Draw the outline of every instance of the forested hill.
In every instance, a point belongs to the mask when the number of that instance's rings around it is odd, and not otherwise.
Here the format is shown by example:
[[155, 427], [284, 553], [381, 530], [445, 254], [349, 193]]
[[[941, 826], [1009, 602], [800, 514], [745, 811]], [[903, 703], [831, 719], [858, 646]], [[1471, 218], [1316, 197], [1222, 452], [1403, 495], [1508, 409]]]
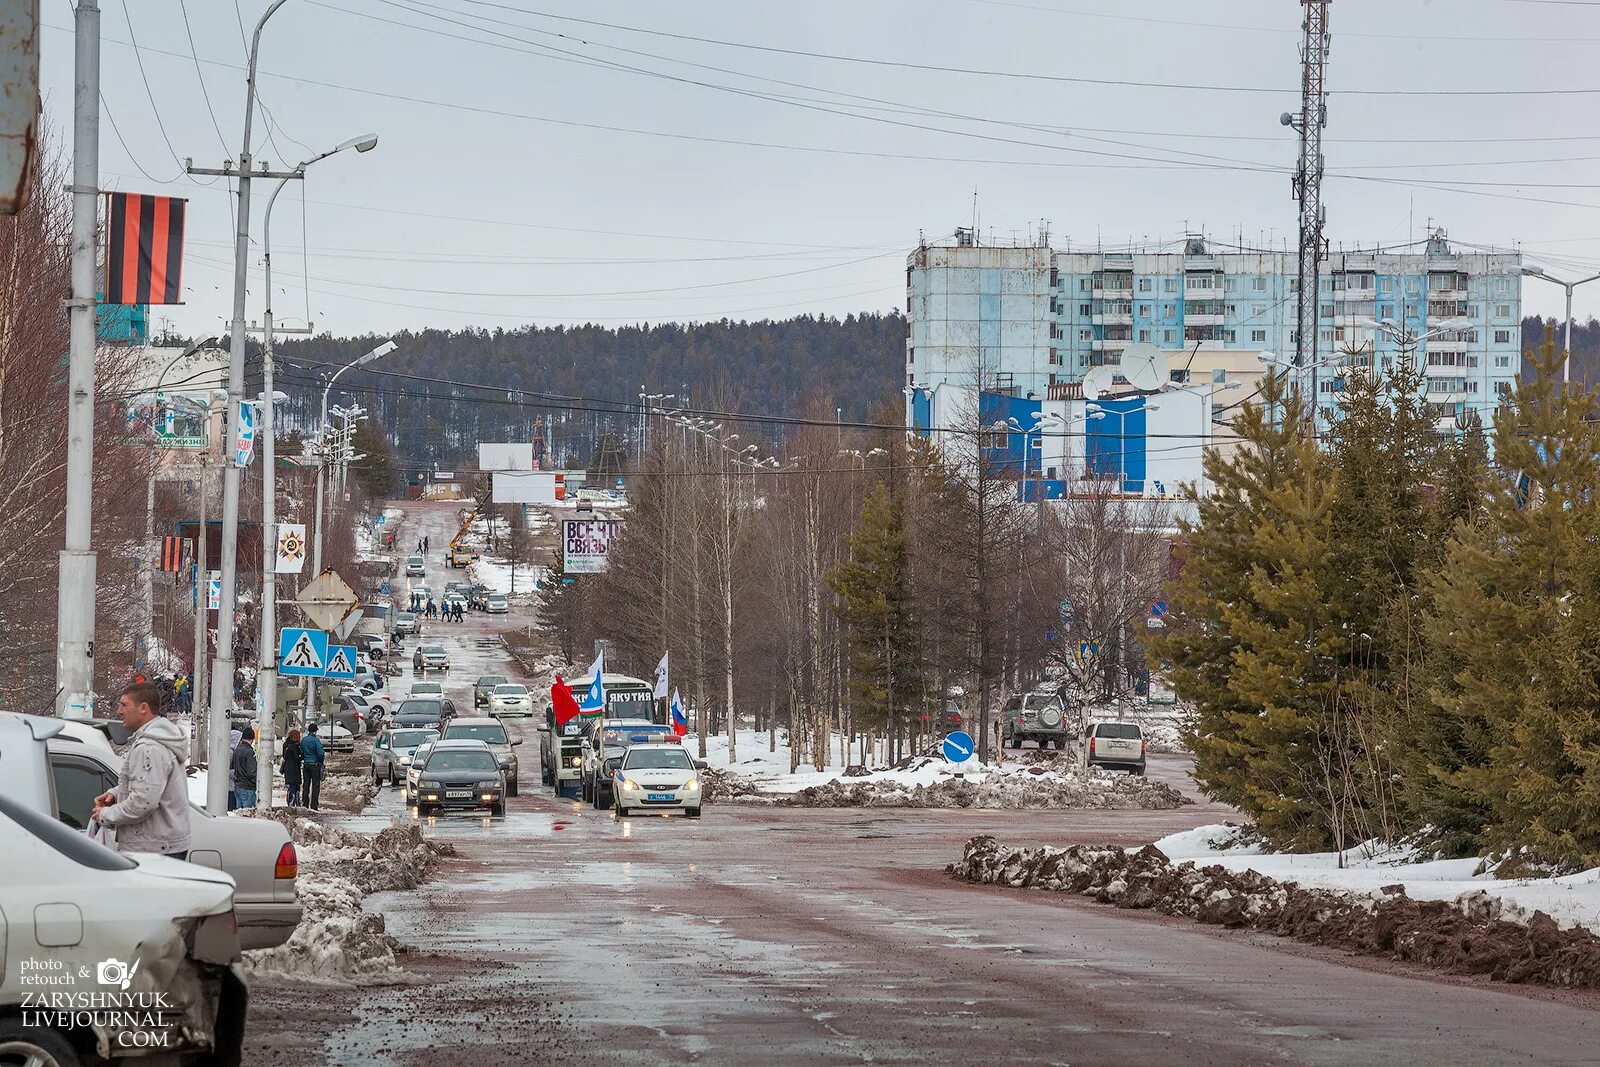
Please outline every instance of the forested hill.
[[[770, 414], [795, 414], [820, 401], [843, 407], [846, 418], [866, 416], [874, 406], [899, 394], [907, 324], [902, 314], [856, 314], [840, 319], [806, 316], [780, 321], [667, 324], [613, 328], [595, 326], [418, 332], [393, 335], [398, 350], [373, 366], [386, 372], [352, 371], [341, 377], [334, 404], [347, 386], [377, 412], [395, 439], [402, 465], [452, 464], [474, 454], [476, 441], [528, 441], [536, 415], [545, 416], [555, 456], [571, 451], [584, 463], [597, 435], [607, 429], [624, 432], [634, 426], [629, 416], [592, 410], [637, 404], [640, 391], [684, 395], [696, 406]], [[320, 365], [344, 363], [383, 342], [383, 336], [279, 341], [280, 387], [290, 394], [289, 423], [308, 430], [314, 422], [325, 375]], [[586, 398], [595, 403], [532, 402], [484, 402], [486, 391], [453, 389], [467, 384]]]

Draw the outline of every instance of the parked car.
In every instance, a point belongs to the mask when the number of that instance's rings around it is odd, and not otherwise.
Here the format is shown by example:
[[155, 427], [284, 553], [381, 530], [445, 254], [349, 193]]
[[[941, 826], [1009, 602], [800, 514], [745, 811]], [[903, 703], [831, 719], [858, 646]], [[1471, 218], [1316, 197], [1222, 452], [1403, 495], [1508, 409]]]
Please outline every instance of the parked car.
[[416, 613], [409, 611], [401, 611], [396, 613], [393, 632], [397, 638], [403, 636], [421, 637], [421, 624]]
[[407, 699], [398, 706], [390, 719], [390, 725], [396, 728], [415, 727], [442, 729], [443, 724], [456, 714], [453, 702], [446, 697], [423, 697]]
[[488, 808], [493, 816], [503, 816], [505, 812], [506, 783], [493, 751], [481, 740], [441, 740], [432, 744], [420, 769], [414, 761], [412, 771], [416, 781], [412, 794], [420, 814], [447, 807]]
[[482, 607], [485, 612], [491, 614], [503, 614], [509, 612], [509, 603], [507, 597], [501, 594], [489, 594], [483, 600]]
[[502, 675], [484, 675], [479, 677], [474, 686], [474, 707], [482, 706], [487, 704], [495, 686], [508, 683], [509, 679]]
[[383, 674], [370, 668], [358, 669], [354, 677], [350, 679], [348, 684], [360, 689], [374, 691], [386, 689], [387, 685], [386, 678]]
[[1089, 725], [1085, 732], [1084, 753], [1088, 765], [1111, 768], [1124, 768], [1142, 776], [1146, 768], [1146, 742], [1141, 728], [1138, 724], [1119, 722], [1102, 722]]
[[374, 782], [380, 784], [386, 781], [392, 786], [400, 786], [419, 745], [439, 739], [440, 730], [429, 728], [397, 728], [391, 727], [383, 731], [375, 740], [371, 753], [371, 766]]
[[[79, 835], [88, 824], [95, 798], [119, 783], [124, 761], [108, 738], [127, 734], [116, 720], [66, 720], [0, 712], [0, 764], [8, 768], [0, 778], [0, 797], [7, 797], [75, 829]], [[245, 948], [272, 948], [286, 941], [299, 923], [303, 912], [296, 895], [298, 857], [286, 829], [274, 820], [212, 817], [201, 807], [190, 804], [192, 846], [188, 862], [223, 872], [233, 879], [240, 940]]]
[[[4, 910], [0, 915], [0, 939], [7, 956], [0, 984], [0, 1063], [69, 1067], [100, 1061], [97, 1050], [115, 1050], [117, 1063], [240, 1063], [248, 995], [240, 963], [241, 936], [236, 923], [234, 881], [221, 871], [149, 854], [120, 855], [13, 795], [0, 796], [0, 845], [7, 858]], [[71, 984], [45, 988], [24, 984], [23, 961], [46, 961]], [[123, 1011], [75, 1011], [80, 998], [105, 998], [109, 987], [130, 1000]], [[133, 1005], [155, 1003], [158, 995], [166, 1000], [158, 1012], [175, 1025], [144, 1025], [146, 1012]], [[39, 995], [67, 998], [59, 1007], [40, 1011]], [[31, 746], [48, 740], [23, 725]]]
[[1034, 692], [1012, 697], [1004, 707], [1004, 742], [1006, 746], [1020, 748], [1027, 740], [1033, 740], [1042, 749], [1054, 744], [1057, 749], [1063, 749], [1067, 738], [1066, 707], [1058, 695], [1048, 692]]
[[413, 668], [415, 673], [420, 674], [430, 670], [449, 671], [450, 667], [449, 655], [442, 645], [424, 645], [419, 647], [413, 657]]
[[453, 608], [459, 606], [464, 613], [468, 608], [468, 602], [465, 593], [458, 591], [450, 591], [443, 594], [443, 602], [446, 607]]
[[[334, 721], [315, 720], [318, 724], [318, 735], [326, 751], [331, 752], [354, 752], [356, 732], [339, 722], [339, 714], [336, 709]], [[363, 721], [362, 732], [366, 728]]]
[[489, 714], [498, 717], [532, 717], [532, 699], [526, 686], [516, 683], [502, 683], [496, 685], [489, 699]]
[[702, 808], [702, 793], [697, 765], [683, 745], [676, 743], [660, 744], [633, 744], [624, 753], [613, 777], [614, 809], [620, 817], [636, 810], [682, 810], [690, 817], [700, 817]]
[[426, 573], [426, 569], [425, 558], [421, 555], [411, 555], [407, 557], [405, 572], [407, 577], [424, 577]]
[[333, 721], [354, 736], [378, 732], [386, 715], [386, 708], [380, 703], [369, 701], [368, 696], [358, 691], [347, 688], [340, 693], [338, 707]]
[[443, 731], [441, 740], [475, 740], [485, 742], [494, 753], [505, 780], [507, 796], [518, 796], [519, 763], [514, 748], [522, 743], [521, 739], [510, 738], [504, 725], [496, 719], [487, 717], [457, 717], [449, 721]]

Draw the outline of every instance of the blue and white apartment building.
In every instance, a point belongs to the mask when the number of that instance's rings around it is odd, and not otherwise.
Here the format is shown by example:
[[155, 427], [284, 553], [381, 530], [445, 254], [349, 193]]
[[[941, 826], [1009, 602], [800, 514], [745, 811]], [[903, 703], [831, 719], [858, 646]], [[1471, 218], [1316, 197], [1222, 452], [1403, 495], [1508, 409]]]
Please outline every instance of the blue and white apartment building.
[[[970, 231], [958, 231], [953, 244], [920, 245], [907, 257], [907, 425], [927, 429], [950, 417], [938, 412], [940, 394], [971, 393], [981, 381], [984, 426], [992, 410], [1027, 426], [1059, 405], [1082, 405], [1081, 383], [1092, 367], [1118, 365], [1127, 346], [1143, 342], [1164, 350], [1172, 382], [1184, 393], [1204, 394], [1206, 432], [1226, 441], [1228, 421], [1262, 374], [1262, 352], [1289, 361], [1296, 350], [1297, 256], [1291, 251], [1212, 249], [1203, 238], [1190, 238], [1174, 249], [1120, 252], [1056, 250], [1043, 243], [1017, 247], [981, 245]], [[1428, 397], [1444, 430], [1471, 411], [1487, 424], [1501, 394], [1509, 391], [1520, 369], [1520, 254], [1456, 251], [1440, 230], [1421, 245], [1401, 251], [1340, 251], [1321, 263], [1317, 356], [1324, 363], [1386, 366], [1400, 355], [1403, 337], [1417, 338], [1415, 357], [1425, 365]], [[1056, 471], [1024, 441], [1017, 454], [1025, 478], [1068, 484], [1039, 489], [1050, 496], [1065, 491], [1087, 457], [1065, 457]], [[1156, 427], [1177, 415], [1192, 422], [1192, 404], [1167, 402], [1170, 392], [1153, 399], [1146, 425], [1166, 456], [1181, 452], [1178, 433], [1158, 433]], [[1320, 408], [1337, 408], [1343, 370], [1322, 369], [1316, 381]], [[1050, 419], [1075, 419], [1089, 441], [1114, 413], [1105, 410], [1089, 419], [1079, 410], [1049, 414]], [[1150, 492], [1148, 484], [1123, 472], [1130, 492]], [[1126, 455], [1130, 433], [1118, 417], [1119, 450]], [[1370, 325], [1376, 320], [1394, 323], [1388, 331]]]

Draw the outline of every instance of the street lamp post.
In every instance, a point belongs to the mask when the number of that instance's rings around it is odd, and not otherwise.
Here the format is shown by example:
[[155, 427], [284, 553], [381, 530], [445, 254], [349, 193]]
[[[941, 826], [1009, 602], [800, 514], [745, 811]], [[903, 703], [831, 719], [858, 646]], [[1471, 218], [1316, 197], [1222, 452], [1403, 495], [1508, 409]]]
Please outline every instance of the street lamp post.
[[1539, 278], [1564, 288], [1566, 297], [1563, 346], [1566, 356], [1563, 366], [1562, 379], [1564, 387], [1570, 380], [1571, 352], [1571, 334], [1573, 319], [1573, 292], [1577, 287], [1600, 279], [1600, 272], [1573, 282], [1565, 282], [1550, 275], [1541, 267], [1533, 265], [1524, 265], [1521, 270], [1524, 276]]
[[[265, 305], [263, 316], [263, 386], [260, 431], [262, 439], [263, 487], [262, 533], [263, 561], [258, 672], [261, 731], [257, 780], [257, 806], [264, 809], [271, 806], [274, 767], [277, 657], [276, 624], [275, 405], [271, 261], [270, 242], [272, 211], [278, 197], [290, 179], [281, 179], [269, 197], [263, 223]], [[293, 172], [301, 177], [310, 165], [351, 147], [364, 154], [377, 144], [377, 135], [370, 134], [345, 141], [328, 151], [300, 163]]]
[[322, 520], [328, 452], [327, 448], [328, 438], [329, 400], [332, 388], [344, 373], [353, 368], [364, 366], [396, 350], [398, 346], [391, 340], [385, 342], [351, 362], [339, 367], [330, 378], [322, 395], [318, 427], [319, 458], [313, 545], [313, 571], [320, 574], [322, 557]]

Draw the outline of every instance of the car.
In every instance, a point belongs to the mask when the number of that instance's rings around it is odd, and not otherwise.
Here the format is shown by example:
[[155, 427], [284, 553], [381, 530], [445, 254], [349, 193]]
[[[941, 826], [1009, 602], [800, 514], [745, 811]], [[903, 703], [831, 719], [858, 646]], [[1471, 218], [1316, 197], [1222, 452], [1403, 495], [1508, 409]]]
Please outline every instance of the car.
[[482, 583], [474, 583], [466, 589], [469, 602], [469, 607], [480, 610], [485, 610], [487, 597], [494, 594], [494, 590]]
[[403, 795], [407, 803], [411, 803], [415, 796], [415, 788], [421, 777], [421, 769], [427, 758], [428, 754], [437, 743], [436, 739], [418, 745], [412, 757], [412, 762], [407, 768], [404, 776]]
[[444, 693], [443, 685], [439, 682], [415, 681], [410, 688], [409, 697], [442, 697]]
[[594, 801], [598, 792], [595, 787], [604, 771], [602, 765], [608, 757], [622, 754], [632, 744], [677, 742], [677, 737], [669, 725], [656, 723], [647, 719], [607, 719], [586, 724], [583, 731], [582, 758], [580, 780], [580, 797]]
[[416, 613], [409, 611], [399, 611], [395, 616], [393, 633], [397, 636], [421, 636], [421, 626], [420, 621]]
[[383, 674], [370, 668], [358, 669], [354, 677], [348, 680], [348, 684], [360, 689], [372, 691], [382, 690], [387, 688], [386, 678]]
[[450, 591], [443, 594], [443, 604], [448, 608], [459, 607], [465, 612], [468, 607], [468, 603], [466, 595], [459, 591]]
[[[95, 798], [119, 783], [124, 763], [109, 738], [128, 736], [118, 720], [67, 720], [0, 712], [0, 760], [8, 769], [0, 778], [0, 797], [9, 797], [72, 828], [80, 835], [88, 824]], [[191, 803], [191, 863], [221, 871], [233, 879], [239, 935], [245, 949], [271, 948], [286, 942], [302, 919], [302, 907], [297, 898], [298, 857], [286, 829], [274, 820], [213, 817]]]
[[1090, 767], [1123, 768], [1143, 776], [1146, 768], [1146, 742], [1140, 725], [1123, 722], [1100, 722], [1091, 724], [1085, 730], [1084, 757]]
[[506, 796], [517, 796], [519, 792], [519, 763], [514, 748], [523, 742], [519, 739], [510, 738], [504, 725], [496, 719], [487, 717], [458, 717], [449, 721], [443, 731], [441, 740], [476, 740], [484, 742], [495, 753], [501, 772], [505, 776]]
[[605, 759], [601, 766], [601, 772], [595, 780], [592, 790], [594, 808], [601, 809], [611, 807], [614, 803], [614, 776], [624, 756], [620, 753]]
[[474, 686], [474, 708], [487, 704], [495, 686], [506, 683], [510, 680], [504, 675], [484, 675], [479, 677]]
[[412, 555], [407, 557], [405, 571], [406, 577], [424, 577], [426, 573], [425, 558], [421, 555]]
[[391, 726], [397, 728], [429, 728], [442, 729], [444, 723], [456, 714], [453, 702], [446, 697], [418, 697], [405, 700], [396, 708], [389, 721]]
[[385, 782], [392, 786], [399, 786], [412, 761], [417, 746], [440, 738], [440, 731], [432, 728], [397, 728], [391, 727], [381, 732], [374, 742], [371, 754], [371, 766], [374, 782], [380, 785]]
[[1033, 740], [1042, 749], [1054, 744], [1057, 749], [1064, 748], [1068, 733], [1066, 708], [1060, 697], [1054, 693], [1037, 691], [1012, 697], [1005, 706], [1003, 717], [1003, 733], [1005, 746], [1020, 748], [1027, 740]]
[[481, 609], [490, 614], [503, 614], [509, 612], [509, 603], [507, 597], [501, 594], [489, 594], [484, 598]]
[[388, 713], [387, 705], [382, 699], [355, 689], [345, 688], [339, 695], [339, 709], [335, 714], [335, 722], [356, 736], [378, 732]]
[[502, 683], [496, 685], [489, 698], [489, 714], [498, 717], [509, 717], [513, 716], [528, 717], [533, 714], [531, 697], [526, 686], [516, 683]]
[[419, 598], [424, 603], [428, 600], [433, 598], [433, 591], [431, 587], [424, 584], [416, 586], [413, 590], [413, 594]]
[[[310, 718], [318, 724], [318, 736], [326, 752], [354, 752], [356, 733], [338, 721], [337, 715], [333, 721]], [[365, 730], [364, 722], [361, 729]]]
[[357, 633], [352, 636], [351, 641], [360, 654], [367, 656], [371, 660], [381, 660], [386, 658], [388, 654], [388, 640], [382, 633]]
[[[14, 796], [0, 796], [0, 842], [8, 862], [0, 936], [7, 955], [0, 983], [0, 1063], [62, 1067], [107, 1062], [113, 1049], [118, 1064], [239, 1063], [248, 995], [241, 965], [241, 936], [236, 924], [234, 881], [224, 872], [160, 856], [117, 853]], [[29, 976], [29, 964], [47, 970]]]
[[442, 645], [424, 645], [419, 647], [413, 657], [414, 673], [421, 674], [429, 670], [440, 670], [448, 672], [450, 668], [449, 655]]
[[415, 761], [411, 770], [417, 781], [412, 793], [419, 815], [447, 807], [480, 808], [487, 807], [493, 816], [503, 816], [505, 812], [506, 783], [494, 752], [481, 740], [441, 740], [431, 745], [420, 771]]
[[614, 809], [620, 817], [637, 810], [682, 810], [691, 818], [700, 817], [702, 808], [702, 790], [699, 778], [699, 766], [680, 743], [644, 743], [630, 745], [613, 775]]

